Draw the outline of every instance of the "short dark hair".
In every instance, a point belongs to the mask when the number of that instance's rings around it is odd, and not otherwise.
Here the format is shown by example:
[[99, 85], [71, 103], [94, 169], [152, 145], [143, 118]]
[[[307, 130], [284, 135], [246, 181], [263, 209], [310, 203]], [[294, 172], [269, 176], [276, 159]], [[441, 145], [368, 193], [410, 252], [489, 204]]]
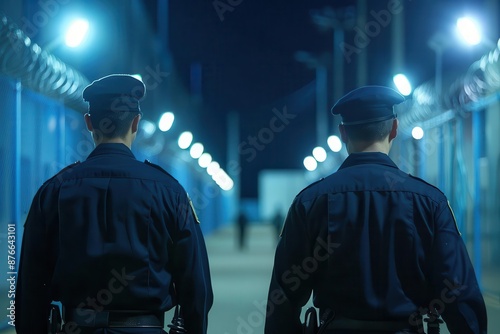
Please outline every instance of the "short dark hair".
[[344, 125], [345, 130], [350, 140], [355, 141], [371, 142], [375, 142], [383, 140], [387, 136], [388, 136], [392, 128], [394, 118], [389, 120], [365, 124], [353, 125]]
[[135, 111], [128, 112], [118, 111], [114, 111], [110, 110], [108, 111], [100, 112], [91, 114], [91, 122], [94, 129], [100, 135], [108, 139], [115, 138], [124, 138], [135, 116], [139, 114], [139, 113]]

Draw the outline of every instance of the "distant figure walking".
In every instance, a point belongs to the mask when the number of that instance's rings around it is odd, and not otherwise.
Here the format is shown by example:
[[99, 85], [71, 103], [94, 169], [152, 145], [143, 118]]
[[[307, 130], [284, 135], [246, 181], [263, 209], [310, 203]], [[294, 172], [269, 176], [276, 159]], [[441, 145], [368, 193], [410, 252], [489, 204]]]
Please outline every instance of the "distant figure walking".
[[276, 237], [279, 239], [281, 233], [282, 227], [284, 221], [284, 217], [281, 212], [282, 211], [278, 209], [275, 213], [275, 214], [272, 220], [272, 225], [274, 226], [276, 234]]
[[240, 211], [237, 221], [238, 225], [238, 241], [239, 249], [242, 250], [246, 247], [246, 231], [248, 223], [248, 219], [244, 212]]

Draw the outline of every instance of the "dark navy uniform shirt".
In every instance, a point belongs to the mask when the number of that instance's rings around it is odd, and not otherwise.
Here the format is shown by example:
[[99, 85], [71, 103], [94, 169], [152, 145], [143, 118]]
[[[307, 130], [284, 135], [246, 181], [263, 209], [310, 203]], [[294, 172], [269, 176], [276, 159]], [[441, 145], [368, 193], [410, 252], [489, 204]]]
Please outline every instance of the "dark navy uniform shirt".
[[362, 320], [406, 321], [411, 325], [416, 325], [420, 315], [425, 315], [429, 308], [435, 308], [441, 313], [451, 333], [486, 333], [486, 314], [485, 305], [467, 252], [445, 195], [436, 188], [417, 178], [400, 171], [389, 157], [382, 153], [354, 153], [348, 157], [337, 172], [311, 185], [298, 194], [290, 208], [276, 253], [267, 309], [266, 334], [301, 334], [300, 319], [301, 307], [306, 304], [312, 291], [315, 306], [323, 313], [327, 308], [345, 317]]
[[129, 148], [122, 144], [99, 144], [85, 161], [67, 168], [43, 184], [35, 196], [25, 224], [16, 301], [16, 326], [19, 333], [46, 333], [47, 310], [50, 300], [60, 300], [66, 308], [89, 308], [97, 311], [108, 310], [148, 310], [162, 312], [171, 309], [178, 301], [182, 308], [188, 332], [197, 334], [206, 333], [208, 312], [211, 307], [213, 299], [208, 260], [203, 236], [195, 214], [185, 190], [174, 178], [159, 168], [136, 160]]

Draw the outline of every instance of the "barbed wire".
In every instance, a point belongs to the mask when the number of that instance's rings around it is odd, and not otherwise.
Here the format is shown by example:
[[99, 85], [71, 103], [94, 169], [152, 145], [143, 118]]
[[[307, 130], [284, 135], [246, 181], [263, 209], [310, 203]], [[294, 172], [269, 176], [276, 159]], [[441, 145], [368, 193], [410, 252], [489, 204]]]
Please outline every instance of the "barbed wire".
[[82, 74], [53, 55], [43, 50], [40, 46], [35, 43], [20, 29], [4, 15], [0, 13], [0, 73], [19, 79], [22, 85], [42, 94], [61, 101], [67, 106], [75, 110], [82, 112], [86, 112], [87, 106], [82, 99], [82, 90], [89, 84], [89, 80]]
[[483, 56], [469, 67], [466, 73], [462, 74], [446, 88], [444, 88], [442, 97], [437, 95], [437, 90], [434, 83], [427, 82], [415, 88], [412, 98], [408, 100], [396, 109], [398, 113], [402, 128], [410, 129], [414, 126], [441, 115], [445, 112], [452, 110], [458, 114], [462, 111], [470, 111], [471, 106], [478, 106], [477, 102], [484, 100], [492, 101], [496, 99], [487, 99], [493, 94], [497, 94], [500, 90], [500, 39], [495, 48]]

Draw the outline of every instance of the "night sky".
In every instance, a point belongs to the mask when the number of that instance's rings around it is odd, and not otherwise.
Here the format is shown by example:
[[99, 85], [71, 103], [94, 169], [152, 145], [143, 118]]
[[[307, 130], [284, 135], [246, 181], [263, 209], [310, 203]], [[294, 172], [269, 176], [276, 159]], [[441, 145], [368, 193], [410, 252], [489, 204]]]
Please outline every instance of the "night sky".
[[[296, 60], [294, 55], [298, 50], [306, 51], [324, 60], [328, 73], [328, 107], [324, 112], [328, 115], [330, 135], [336, 131], [329, 109], [335, 102], [333, 95], [333, 52], [343, 52], [338, 45], [334, 46], [332, 29], [322, 29], [313, 21], [311, 13], [330, 7], [337, 11], [351, 8], [355, 13], [357, 1], [293, 0], [170, 0], [167, 11], [152, 0], [134, 1], [72, 1], [60, 8], [49, 23], [32, 36], [41, 46], [49, 44], [64, 11], [75, 8], [92, 18], [96, 33], [90, 53], [55, 53], [69, 64], [77, 68], [92, 80], [111, 73], [127, 73], [144, 70], [144, 66], [137, 63], [139, 56], [146, 56], [146, 64], [153, 67], [160, 61], [153, 54], [170, 55], [175, 78], [170, 84], [188, 93], [199, 94], [197, 110], [173, 106], [177, 124], [192, 131], [217, 161], [227, 170], [227, 115], [233, 113], [239, 115], [240, 125], [239, 138], [231, 141], [240, 146], [239, 157], [241, 167], [242, 197], [257, 197], [258, 172], [263, 169], [304, 169], [302, 162], [316, 144], [315, 70]], [[480, 18], [485, 33], [493, 38], [499, 35], [498, 26], [488, 19], [494, 16], [480, 0], [436, 0], [368, 0], [366, 20], [378, 29], [357, 51], [343, 58], [344, 72], [342, 79], [345, 93], [357, 87], [357, 69], [361, 54], [367, 58], [366, 84], [392, 86], [392, 78], [395, 73], [391, 44], [392, 16], [386, 24], [378, 23], [376, 16], [393, 8], [404, 8], [395, 14], [404, 19], [404, 50], [401, 69], [410, 79], [414, 87], [434, 79], [435, 53], [427, 45], [427, 41], [438, 30], [453, 38], [451, 30], [457, 18], [468, 13]], [[486, 52], [484, 48], [467, 48], [457, 45], [453, 45], [443, 53], [443, 74], [457, 77]], [[345, 45], [355, 46], [360, 37], [358, 31], [366, 29], [356, 24], [345, 31]], [[157, 31], [157, 37], [165, 34], [159, 28], [166, 24], [169, 31], [160, 43], [146, 35], [145, 26]], [[42, 10], [36, 0], [24, 9], [28, 18]], [[148, 105], [163, 92], [151, 91], [144, 104], [145, 110], [149, 112]], [[123, 17], [127, 5], [132, 9], [133, 16]], [[176, 140], [175, 133], [167, 134], [167, 140]], [[175, 100], [177, 96], [163, 96], [162, 98]]]
[[[305, 156], [309, 155], [316, 141], [315, 128], [315, 94], [314, 89], [315, 71], [294, 59], [294, 53], [300, 49], [332, 60], [333, 34], [332, 29], [323, 31], [312, 20], [311, 11], [320, 10], [328, 6], [335, 8], [355, 7], [356, 1], [277, 1], [251, 0], [195, 1], [170, 1], [170, 46], [176, 66], [183, 75], [183, 84], [191, 88], [190, 69], [193, 63], [201, 64], [202, 80], [203, 111], [199, 117], [204, 129], [203, 139], [223, 157], [227, 142], [224, 137], [226, 113], [236, 111], [240, 116], [240, 155], [242, 170], [242, 197], [257, 197], [257, 171], [267, 168], [303, 168], [302, 161]], [[465, 13], [482, 14], [481, 1], [416, 1], [401, 1], [405, 7], [402, 13], [405, 22], [404, 69], [414, 86], [433, 80], [435, 55], [427, 45], [427, 40], [438, 30], [448, 31], [459, 16]], [[366, 52], [368, 60], [367, 84], [392, 85], [393, 68], [391, 57], [391, 28], [390, 23], [376, 34], [360, 52]], [[463, 50], [445, 52], [444, 71], [463, 73], [472, 62], [480, 57], [484, 50]], [[344, 86], [345, 92], [356, 88], [357, 54], [352, 54], [350, 63], [344, 57]], [[284, 130], [272, 134], [263, 128], [269, 128], [276, 111], [285, 108], [290, 115]], [[380, 12], [400, 1], [368, 1], [367, 22], [376, 20], [371, 11]], [[345, 33], [345, 42], [353, 46], [357, 34], [352, 30]], [[259, 133], [264, 141], [251, 142], [251, 137], [259, 138]], [[329, 107], [334, 103], [333, 96], [329, 94]], [[329, 93], [333, 89], [329, 82]], [[329, 77], [332, 75], [330, 62]]]

